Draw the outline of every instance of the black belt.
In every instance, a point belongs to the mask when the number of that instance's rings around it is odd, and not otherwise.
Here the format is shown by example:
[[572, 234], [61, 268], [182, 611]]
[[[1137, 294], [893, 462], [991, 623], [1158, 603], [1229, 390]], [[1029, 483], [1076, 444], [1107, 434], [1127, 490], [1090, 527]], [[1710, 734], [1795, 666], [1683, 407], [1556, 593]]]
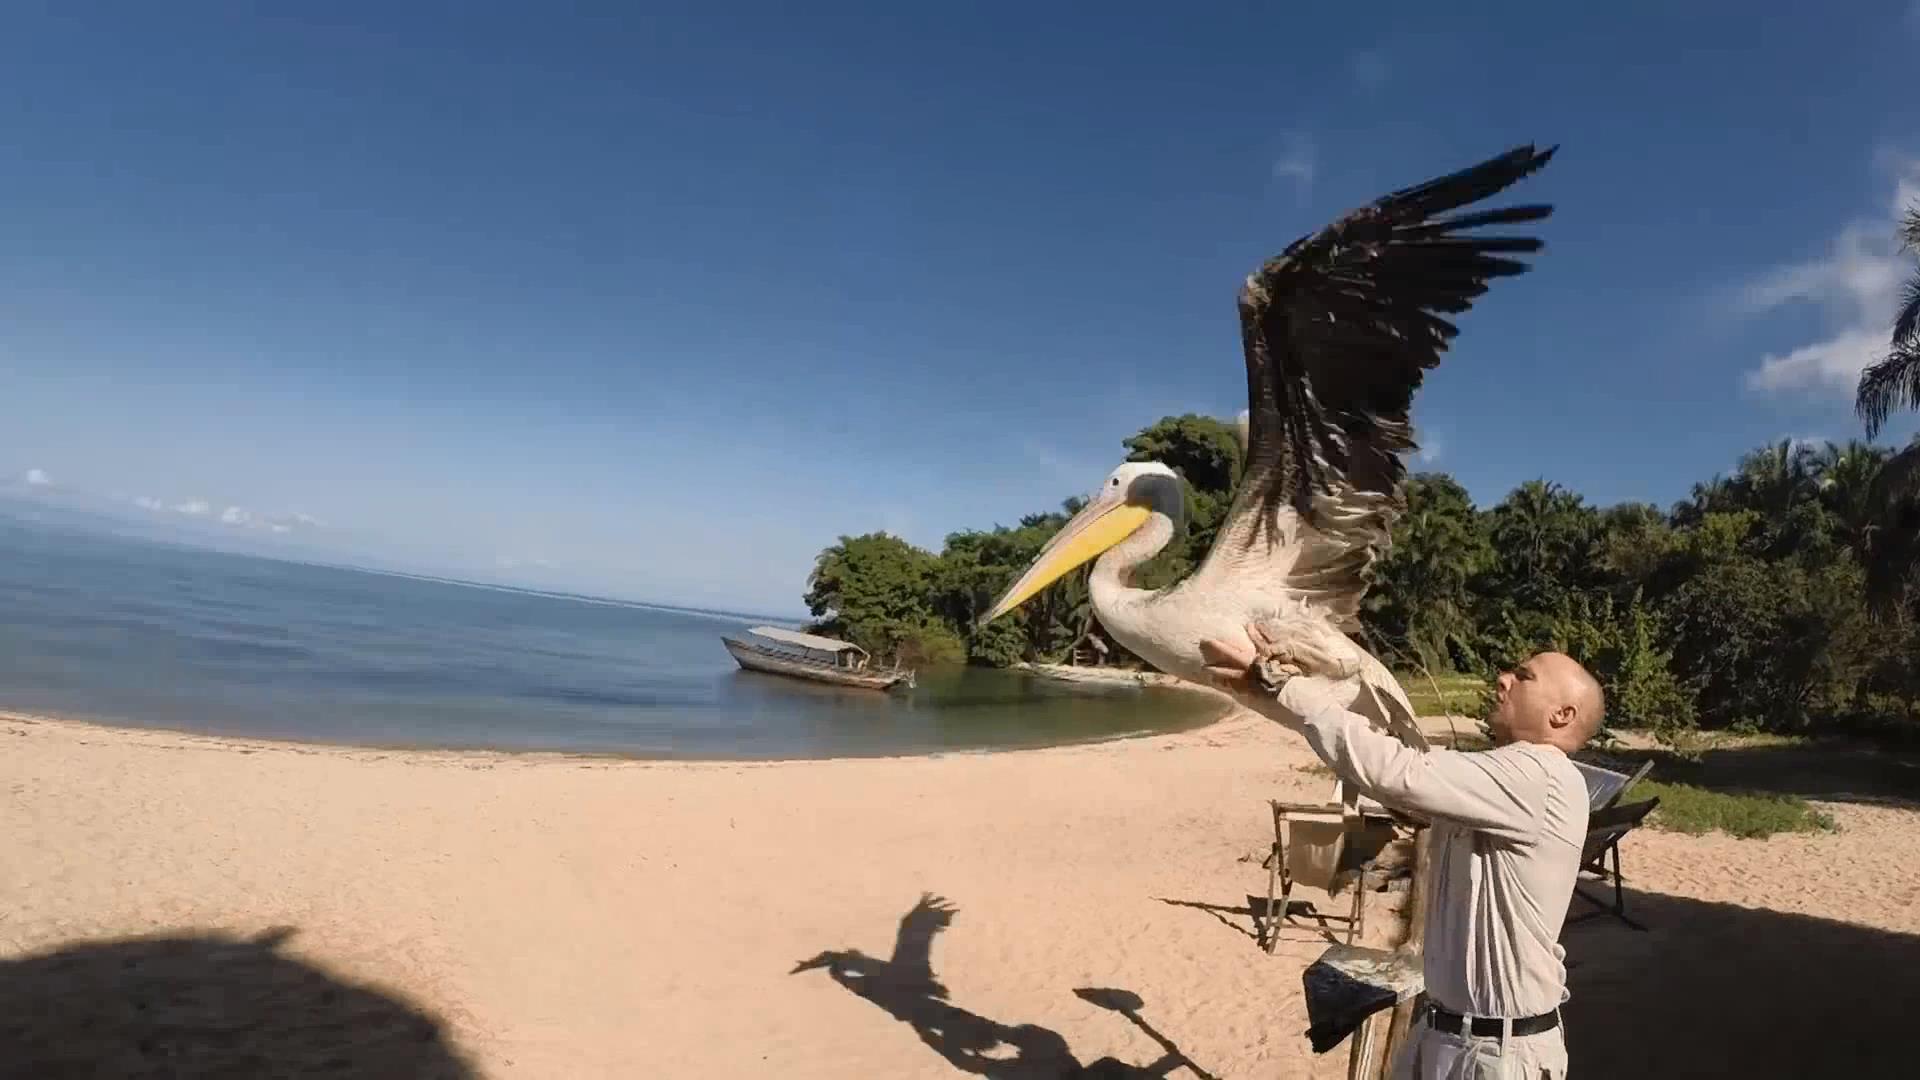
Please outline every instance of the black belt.
[[[1470, 1033], [1476, 1037], [1500, 1036], [1504, 1030], [1517, 1037], [1535, 1034], [1558, 1027], [1560, 1014], [1556, 1011], [1535, 1016], [1517, 1018], [1507, 1021], [1493, 1017], [1474, 1017], [1471, 1022]], [[1423, 1004], [1429, 1028], [1446, 1033], [1459, 1035], [1466, 1024], [1465, 1017], [1428, 1000]]]

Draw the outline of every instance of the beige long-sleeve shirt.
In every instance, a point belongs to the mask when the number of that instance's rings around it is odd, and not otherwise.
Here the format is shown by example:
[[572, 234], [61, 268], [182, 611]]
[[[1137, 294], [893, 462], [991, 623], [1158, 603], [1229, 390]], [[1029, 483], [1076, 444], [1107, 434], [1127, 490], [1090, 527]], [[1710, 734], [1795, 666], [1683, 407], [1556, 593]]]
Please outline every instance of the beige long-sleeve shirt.
[[1450, 1010], [1475, 1016], [1520, 1017], [1552, 1012], [1566, 1000], [1564, 952], [1558, 941], [1576, 878], [1587, 823], [1588, 791], [1578, 770], [1559, 748], [1519, 742], [1486, 752], [1417, 751], [1374, 729], [1366, 718], [1336, 706], [1319, 710], [1304, 722], [1307, 742], [1339, 777], [1384, 805], [1414, 813], [1432, 822], [1431, 873], [1425, 919], [1424, 970], [1428, 996]]

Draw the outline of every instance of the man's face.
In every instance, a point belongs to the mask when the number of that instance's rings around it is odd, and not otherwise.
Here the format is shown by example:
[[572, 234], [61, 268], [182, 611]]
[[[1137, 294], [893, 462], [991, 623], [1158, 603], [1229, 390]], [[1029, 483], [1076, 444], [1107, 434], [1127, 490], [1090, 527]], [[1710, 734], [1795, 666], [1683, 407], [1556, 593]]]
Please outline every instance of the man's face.
[[1496, 679], [1496, 704], [1486, 720], [1496, 746], [1517, 741], [1538, 741], [1548, 735], [1548, 716], [1563, 703], [1556, 699], [1547, 677], [1551, 675], [1549, 658], [1536, 654]]

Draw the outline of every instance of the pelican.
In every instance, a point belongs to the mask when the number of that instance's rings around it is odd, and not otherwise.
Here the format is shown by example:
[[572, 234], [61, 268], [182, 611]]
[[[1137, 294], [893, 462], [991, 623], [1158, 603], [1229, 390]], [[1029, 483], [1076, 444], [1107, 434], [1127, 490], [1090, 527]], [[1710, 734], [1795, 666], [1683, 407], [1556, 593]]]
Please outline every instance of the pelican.
[[[1545, 166], [1555, 151], [1525, 145], [1467, 168], [1387, 195], [1296, 241], [1247, 278], [1237, 298], [1250, 407], [1238, 417], [1244, 464], [1237, 495], [1203, 563], [1183, 581], [1157, 592], [1130, 586], [1130, 574], [1185, 530], [1183, 480], [1162, 462], [1129, 462], [1118, 467], [981, 619], [999, 618], [1090, 559], [1091, 604], [1101, 624], [1113, 638], [1163, 673], [1209, 685], [1200, 642], [1259, 631], [1257, 673], [1270, 691], [1292, 678], [1324, 679], [1333, 698], [1414, 746], [1425, 749], [1407, 695], [1384, 665], [1354, 640], [1361, 601], [1404, 504], [1402, 454], [1415, 449], [1408, 413], [1424, 371], [1433, 368], [1458, 330], [1442, 316], [1466, 312], [1492, 279], [1525, 273], [1530, 265], [1510, 256], [1541, 249], [1536, 237], [1472, 235], [1470, 229], [1543, 220], [1553, 212], [1550, 205], [1524, 205], [1442, 216], [1498, 193]], [[1267, 695], [1247, 703], [1273, 716], [1278, 705]]]

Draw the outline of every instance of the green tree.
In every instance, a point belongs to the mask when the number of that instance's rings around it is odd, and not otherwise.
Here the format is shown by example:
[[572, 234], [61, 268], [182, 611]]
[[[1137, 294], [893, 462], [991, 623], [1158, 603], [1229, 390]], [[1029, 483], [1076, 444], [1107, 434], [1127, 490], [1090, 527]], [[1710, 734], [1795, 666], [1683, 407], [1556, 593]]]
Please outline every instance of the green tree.
[[1157, 589], [1181, 580], [1200, 564], [1209, 550], [1231, 505], [1242, 464], [1242, 450], [1234, 427], [1210, 417], [1188, 414], [1163, 418], [1124, 441], [1129, 461], [1157, 461], [1174, 469], [1185, 481], [1185, 536], [1176, 538], [1161, 554], [1137, 572], [1135, 584], [1142, 588]]
[[1198, 490], [1216, 494], [1230, 492], [1236, 485], [1242, 466], [1242, 450], [1234, 427], [1211, 417], [1187, 414], [1163, 418], [1122, 442], [1130, 461], [1158, 461], [1178, 471]]
[[1579, 495], [1546, 480], [1531, 480], [1518, 487], [1490, 513], [1489, 531], [1495, 555], [1493, 587], [1496, 592], [1524, 604], [1550, 602], [1552, 598], [1582, 585], [1598, 523], [1596, 515]]
[[1648, 730], [1669, 744], [1697, 725], [1696, 697], [1692, 689], [1681, 682], [1674, 672], [1672, 650], [1660, 646], [1661, 635], [1658, 621], [1636, 592], [1618, 621], [1602, 675], [1610, 725]]
[[1874, 520], [1872, 493], [1873, 484], [1889, 455], [1885, 449], [1857, 440], [1851, 440], [1844, 444], [1829, 442], [1814, 453], [1811, 464], [1819, 499], [1831, 516], [1839, 538], [1845, 546], [1858, 552], [1863, 551]]
[[953, 631], [938, 621], [929, 601], [935, 557], [897, 537], [882, 532], [854, 537], [845, 537], [819, 554], [804, 597], [810, 613], [816, 617], [815, 630], [856, 643], [878, 658], [897, 661], [905, 654], [924, 656], [953, 652]]
[[1811, 446], [1795, 440], [1783, 439], [1742, 456], [1732, 484], [1736, 500], [1741, 508], [1759, 510], [1766, 519], [1776, 520], [1784, 517], [1795, 504], [1813, 496], [1815, 490], [1814, 451]]
[[1659, 645], [1661, 634], [1656, 617], [1636, 591], [1624, 605], [1617, 604], [1607, 592], [1597, 591], [1562, 593], [1548, 610], [1532, 612], [1526, 627], [1511, 614], [1490, 641], [1491, 667], [1508, 668], [1534, 652], [1549, 648], [1566, 653], [1591, 671], [1602, 686], [1606, 697], [1605, 729], [1626, 726], [1650, 731], [1668, 743], [1697, 724], [1693, 691], [1675, 674], [1671, 653]]
[[1406, 488], [1406, 512], [1395, 524], [1391, 549], [1375, 568], [1375, 580], [1364, 603], [1362, 616], [1368, 639], [1378, 653], [1391, 661], [1412, 662], [1429, 669], [1452, 670], [1474, 663], [1479, 645], [1470, 584], [1492, 562], [1492, 550], [1482, 522], [1466, 490], [1448, 475], [1425, 473], [1409, 477]]
[[[1445, 474], [1412, 475], [1391, 550], [1379, 564], [1362, 615], [1364, 639], [1387, 662], [1469, 670], [1506, 666], [1541, 648], [1560, 648], [1590, 666], [1608, 691], [1609, 724], [1646, 729], [1668, 740], [1692, 726], [1810, 731], [1848, 729], [1920, 737], [1920, 617], [1911, 588], [1920, 538], [1920, 444], [1894, 455], [1862, 442], [1814, 447], [1778, 441], [1742, 456], [1730, 473], [1693, 485], [1692, 496], [1666, 511], [1642, 502], [1597, 508], [1545, 479], [1522, 484], [1491, 510], [1477, 511], [1464, 488]], [[1069, 574], [1006, 618], [982, 628], [976, 620], [1083, 504], [1070, 498], [1058, 510], [1028, 515], [1015, 525], [953, 533], [937, 557], [882, 533], [844, 539], [822, 552], [808, 583], [807, 601], [822, 629], [908, 663], [1061, 660], [1095, 627], [1085, 569]], [[1125, 442], [1130, 456], [1166, 461], [1188, 478], [1190, 530], [1151, 568], [1163, 585], [1188, 572], [1210, 543], [1229, 504], [1240, 467], [1238, 440], [1229, 425], [1191, 416], [1163, 418]], [[1109, 660], [1135, 662], [1114, 642]]]
[[[1920, 267], [1916, 269], [1906, 284], [1903, 297], [1894, 313], [1887, 355], [1863, 370], [1856, 391], [1856, 411], [1864, 421], [1869, 439], [1875, 436], [1894, 410], [1920, 408]], [[1920, 255], [1920, 202], [1907, 208], [1900, 227], [1903, 249]]]
[[1491, 641], [1522, 639], [1548, 640], [1560, 631], [1559, 624], [1576, 596], [1589, 584], [1594, 564], [1592, 549], [1600, 528], [1597, 515], [1578, 495], [1548, 481], [1533, 480], [1519, 486], [1485, 516], [1493, 554], [1486, 570], [1474, 582], [1476, 617]]
[[1600, 512], [1591, 570], [1600, 585], [1619, 601], [1641, 592], [1663, 596], [1674, 584], [1673, 564], [1682, 542], [1675, 527], [1657, 507], [1644, 503], [1623, 503]]
[[1870, 614], [1882, 621], [1910, 608], [1916, 569], [1920, 564], [1920, 435], [1888, 460], [1875, 476], [1868, 497], [1870, 519], [1861, 545], [1865, 574], [1865, 590]]
[[977, 626], [978, 617], [1011, 585], [1084, 501], [1077, 498], [1065, 501], [1062, 512], [1026, 515], [1018, 527], [950, 534], [929, 576], [929, 606], [965, 643], [965, 653], [971, 661], [1000, 667], [1020, 660], [1051, 660], [1063, 655], [1080, 632], [1090, 609], [1087, 568], [1082, 568], [1056, 582], [1013, 613], [985, 627]]
[[[1920, 440], [1914, 441], [1885, 464], [1868, 496], [1875, 525], [1867, 541], [1867, 586], [1871, 613], [1882, 619], [1907, 604], [1915, 567], [1920, 564]], [[1856, 407], [1869, 439], [1875, 438], [1894, 410], [1920, 408], [1920, 269], [1916, 269], [1894, 314], [1887, 354], [1863, 371], [1856, 390]], [[1900, 230], [1904, 250], [1920, 254], [1920, 203], [1907, 208]]]

